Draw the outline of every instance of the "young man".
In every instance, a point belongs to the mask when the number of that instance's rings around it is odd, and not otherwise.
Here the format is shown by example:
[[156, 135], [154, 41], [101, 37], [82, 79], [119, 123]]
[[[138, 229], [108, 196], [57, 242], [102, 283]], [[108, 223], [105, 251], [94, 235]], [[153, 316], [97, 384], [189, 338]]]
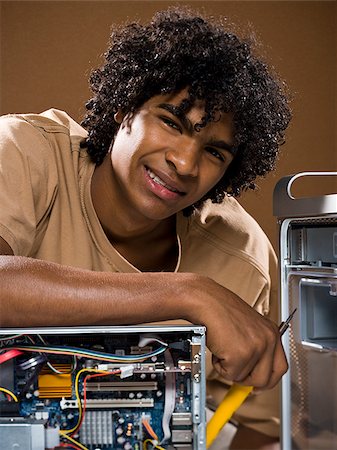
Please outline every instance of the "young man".
[[[127, 324], [182, 319], [207, 326], [207, 345], [213, 356], [214, 371], [210, 375], [216, 390], [225, 379], [265, 389], [274, 387], [288, 368], [276, 324], [270, 320], [277, 305], [270, 300], [273, 288], [271, 276], [275, 270], [275, 256], [267, 239], [256, 223], [233, 198], [245, 189], [254, 187], [254, 179], [272, 169], [290, 117], [289, 107], [282, 86], [254, 54], [248, 42], [225, 30], [221, 20], [207, 20], [184, 9], [171, 9], [156, 15], [148, 25], [133, 24], [113, 31], [104, 66], [92, 74], [91, 83], [94, 96], [87, 104], [88, 113], [81, 127], [62, 111], [51, 110], [39, 115], [10, 115], [0, 119], [0, 217], [1, 323], [2, 327], [105, 324]], [[255, 412], [252, 420], [259, 436], [265, 429], [266, 416]]]

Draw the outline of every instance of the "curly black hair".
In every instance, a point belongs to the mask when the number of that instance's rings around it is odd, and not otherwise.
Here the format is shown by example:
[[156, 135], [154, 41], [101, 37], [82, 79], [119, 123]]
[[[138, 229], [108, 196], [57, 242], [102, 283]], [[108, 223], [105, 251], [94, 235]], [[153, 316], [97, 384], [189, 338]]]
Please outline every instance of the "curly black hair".
[[238, 196], [242, 190], [255, 188], [254, 180], [274, 169], [280, 146], [284, 141], [284, 134], [290, 120], [291, 115], [286, 87], [260, 57], [255, 56], [253, 50], [255, 42], [253, 37], [242, 38], [230, 31], [225, 18], [207, 17], [186, 7], [173, 7], [155, 14], [151, 22], [144, 25], [136, 22], [113, 28], [108, 50], [105, 54], [105, 65], [92, 72], [90, 79], [91, 88], [94, 95], [86, 104], [87, 112], [82, 124], [88, 130], [88, 137], [84, 143], [92, 161], [98, 165], [103, 161], [119, 125], [113, 119], [115, 113], [119, 110], [133, 115], [141, 105], [155, 95], [177, 92], [184, 88], [188, 89], [189, 100], [180, 106], [185, 111], [192, 106], [195, 100], [204, 100], [205, 114], [197, 129], [206, 126], [208, 122], [215, 120], [218, 112], [232, 112], [235, 129], [235, 143], [239, 150], [222, 179], [195, 207], [209, 197], [214, 202], [220, 202], [226, 194]]

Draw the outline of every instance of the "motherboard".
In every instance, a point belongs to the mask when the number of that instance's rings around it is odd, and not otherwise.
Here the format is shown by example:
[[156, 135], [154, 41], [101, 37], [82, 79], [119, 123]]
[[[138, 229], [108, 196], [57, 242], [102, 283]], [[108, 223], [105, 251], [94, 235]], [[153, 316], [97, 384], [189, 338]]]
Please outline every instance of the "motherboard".
[[62, 328], [30, 330], [0, 333], [0, 450], [16, 449], [33, 450], [57, 449], [118, 450], [149, 450], [153, 449], [186, 450], [205, 449], [204, 329], [200, 327], [145, 327]]

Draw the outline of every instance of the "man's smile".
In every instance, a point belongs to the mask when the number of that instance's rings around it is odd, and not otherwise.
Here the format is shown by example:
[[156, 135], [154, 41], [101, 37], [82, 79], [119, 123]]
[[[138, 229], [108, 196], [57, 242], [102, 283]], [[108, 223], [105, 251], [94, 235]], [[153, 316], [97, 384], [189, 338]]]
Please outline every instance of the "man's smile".
[[145, 166], [145, 172], [147, 176], [148, 181], [150, 181], [151, 190], [156, 194], [166, 199], [175, 199], [186, 194], [182, 191], [180, 186], [175, 182], [171, 180], [169, 176], [159, 171], [153, 172], [149, 167]]

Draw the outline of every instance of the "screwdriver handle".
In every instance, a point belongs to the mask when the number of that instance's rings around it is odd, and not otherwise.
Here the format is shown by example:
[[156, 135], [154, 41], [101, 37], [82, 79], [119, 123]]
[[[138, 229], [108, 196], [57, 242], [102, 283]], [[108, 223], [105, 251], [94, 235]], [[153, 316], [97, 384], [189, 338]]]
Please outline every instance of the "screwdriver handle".
[[241, 405], [253, 389], [253, 386], [248, 386], [233, 384], [230, 388], [222, 402], [220, 404], [210, 420], [207, 425], [207, 429], [206, 448], [210, 446], [222, 428], [228, 421], [232, 416], [233, 414]]

